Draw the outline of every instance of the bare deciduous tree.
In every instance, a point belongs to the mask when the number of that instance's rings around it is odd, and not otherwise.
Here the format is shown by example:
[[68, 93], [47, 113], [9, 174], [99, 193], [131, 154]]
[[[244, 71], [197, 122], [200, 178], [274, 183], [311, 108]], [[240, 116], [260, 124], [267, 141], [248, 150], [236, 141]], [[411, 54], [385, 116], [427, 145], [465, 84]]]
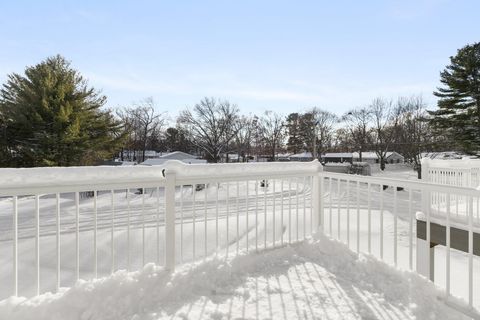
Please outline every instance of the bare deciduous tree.
[[381, 171], [385, 169], [385, 161], [389, 150], [395, 138], [395, 134], [398, 123], [399, 116], [395, 109], [392, 101], [388, 101], [381, 98], [376, 98], [369, 107], [372, 117], [373, 124], [372, 133], [372, 140], [375, 151], [379, 159]]
[[330, 112], [318, 108], [314, 108], [309, 112], [312, 116], [313, 126], [312, 131], [313, 137], [309, 140], [313, 143], [308, 145], [312, 147], [312, 155], [314, 159], [323, 154], [327, 148], [331, 146], [333, 142], [334, 132], [334, 125], [337, 121], [337, 116]]
[[250, 116], [241, 116], [235, 123], [237, 133], [235, 136], [234, 141], [235, 147], [237, 151], [238, 159], [242, 158], [242, 162], [246, 162], [247, 155], [250, 155], [251, 151], [253, 137], [255, 130], [255, 124], [254, 117]]
[[145, 152], [149, 147], [155, 149], [156, 142], [160, 142], [160, 136], [166, 122], [166, 114], [156, 112], [155, 108], [155, 104], [152, 98], [147, 98], [133, 107], [127, 108], [117, 113], [117, 114], [123, 121], [125, 129], [129, 131], [129, 138], [127, 142], [127, 148], [135, 152], [134, 159], [138, 161], [145, 161]]
[[276, 155], [278, 150], [281, 146], [283, 141], [284, 135], [284, 127], [285, 125], [284, 121], [284, 117], [279, 114], [272, 111], [266, 111], [260, 119], [260, 126], [261, 134], [268, 152], [270, 153], [272, 161], [275, 161]]
[[191, 137], [192, 142], [205, 152], [207, 160], [211, 162], [218, 162], [222, 153], [226, 151], [229, 144], [237, 133], [238, 128], [234, 125], [239, 116], [239, 110], [237, 106], [227, 101], [222, 101], [211, 98], [205, 98], [194, 106], [193, 110], [188, 109], [181, 112], [178, 122]]
[[396, 106], [396, 114], [398, 114], [398, 123], [396, 133], [396, 148], [409, 162], [413, 163], [414, 168], [417, 172], [419, 180], [421, 177], [421, 153], [429, 150], [433, 144], [431, 129], [429, 124], [426, 120], [427, 115], [426, 106], [421, 96], [413, 96], [408, 98], [404, 97], [399, 99]]
[[371, 110], [367, 108], [357, 108], [351, 110], [345, 114], [342, 118], [346, 125], [346, 129], [348, 133], [349, 137], [353, 144], [353, 150], [358, 151], [359, 155], [359, 161], [362, 162], [362, 152], [366, 151], [371, 141], [371, 132], [369, 127], [372, 117]]

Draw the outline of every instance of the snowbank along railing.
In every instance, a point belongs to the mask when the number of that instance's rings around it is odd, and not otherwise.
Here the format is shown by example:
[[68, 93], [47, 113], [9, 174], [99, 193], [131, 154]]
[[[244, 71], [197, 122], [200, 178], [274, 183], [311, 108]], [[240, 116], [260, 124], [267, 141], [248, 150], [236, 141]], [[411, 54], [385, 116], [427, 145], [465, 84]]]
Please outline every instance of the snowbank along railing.
[[[0, 293], [3, 299], [10, 295], [33, 295], [70, 286], [77, 280], [100, 277], [120, 269], [136, 270], [149, 262], [155, 262], [172, 271], [177, 264], [201, 259], [216, 253], [228, 254], [281, 246], [302, 240], [319, 230], [345, 243], [354, 251], [372, 254], [389, 263], [424, 275], [445, 288], [446, 300], [467, 313], [480, 305], [479, 271], [473, 266], [478, 260], [479, 192], [473, 188], [416, 181], [400, 180], [324, 172], [317, 161], [306, 163], [204, 164], [187, 165], [177, 161], [170, 161], [163, 167], [92, 167], [70, 168], [2, 169], [0, 175]], [[457, 230], [463, 230], [462, 250], [455, 250]], [[464, 297], [469, 307], [462, 309], [452, 295]], [[431, 204], [432, 193], [444, 200]], [[434, 250], [441, 259], [435, 259]], [[445, 241], [438, 240], [439, 234]]]

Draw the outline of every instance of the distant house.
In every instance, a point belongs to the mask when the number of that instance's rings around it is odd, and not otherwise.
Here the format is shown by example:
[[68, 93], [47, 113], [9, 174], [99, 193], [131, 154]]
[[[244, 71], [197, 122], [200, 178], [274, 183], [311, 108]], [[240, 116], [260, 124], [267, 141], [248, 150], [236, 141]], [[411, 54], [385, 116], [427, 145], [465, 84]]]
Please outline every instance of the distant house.
[[312, 161], [313, 159], [312, 153], [310, 152], [304, 152], [302, 153], [294, 154], [290, 156], [289, 157], [290, 161]]
[[[387, 152], [386, 155], [386, 163], [392, 164], [397, 163], [404, 163], [404, 157], [400, 154], [396, 152], [392, 151], [394, 152]], [[372, 164], [379, 163], [379, 158], [376, 152], [370, 152], [372, 151], [368, 152], [362, 152], [362, 162], [366, 162]], [[353, 160], [354, 162], [358, 162], [360, 161], [360, 157], [358, 152], [355, 152], [351, 155], [353, 155]]]
[[[118, 158], [130, 161], [139, 161], [142, 159], [143, 155], [143, 151], [141, 150], [124, 150], [118, 154]], [[145, 150], [145, 159], [150, 159], [157, 158], [162, 154], [153, 150]]]
[[353, 159], [353, 154], [351, 153], [327, 153], [322, 156], [322, 158], [323, 162], [327, 163], [331, 162], [335, 162], [339, 163], [348, 162], [352, 163]]
[[165, 163], [166, 161], [171, 160], [178, 160], [188, 164], [201, 163], [207, 163], [207, 161], [202, 159], [198, 159], [196, 156], [183, 152], [179, 151], [176, 151], [168, 153], [162, 155], [157, 158], [148, 159], [144, 162], [140, 164], [145, 165], [161, 165]]
[[241, 157], [239, 157], [239, 155], [235, 153], [230, 153], [232, 154], [228, 154], [222, 155], [222, 161], [225, 162], [233, 163], [234, 162], [239, 162], [241, 161]]
[[276, 160], [279, 161], [283, 162], [287, 161], [291, 161], [290, 158], [291, 154], [287, 153], [281, 153], [276, 155]]

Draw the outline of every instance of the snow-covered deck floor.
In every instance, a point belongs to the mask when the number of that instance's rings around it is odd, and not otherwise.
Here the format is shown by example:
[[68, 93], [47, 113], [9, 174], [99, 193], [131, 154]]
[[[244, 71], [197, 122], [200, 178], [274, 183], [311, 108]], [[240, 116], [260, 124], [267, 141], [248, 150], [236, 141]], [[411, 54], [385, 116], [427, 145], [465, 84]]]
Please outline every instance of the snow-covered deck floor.
[[79, 282], [74, 288], [57, 294], [47, 294], [31, 299], [11, 298], [0, 303], [0, 319], [150, 319], [360, 319], [462, 319], [461, 315], [444, 304], [441, 293], [433, 284], [411, 272], [396, 270], [371, 256], [357, 255], [338, 242], [323, 237], [291, 246], [255, 253], [244, 253], [234, 257], [214, 257], [196, 264], [182, 266], [172, 275], [165, 273], [163, 269], [150, 264], [141, 271], [128, 273], [120, 271], [109, 277], [97, 280]]

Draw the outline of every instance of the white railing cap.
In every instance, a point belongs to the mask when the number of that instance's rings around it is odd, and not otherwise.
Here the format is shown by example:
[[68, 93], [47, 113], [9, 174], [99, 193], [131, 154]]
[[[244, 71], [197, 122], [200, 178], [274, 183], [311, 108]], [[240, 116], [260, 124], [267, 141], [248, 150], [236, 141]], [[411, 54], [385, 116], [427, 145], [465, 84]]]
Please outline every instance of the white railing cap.
[[322, 166], [317, 159], [309, 162], [275, 162], [253, 163], [232, 163], [210, 164], [189, 164], [176, 160], [170, 160], [165, 163], [164, 167], [167, 174], [171, 172], [175, 173], [178, 178], [188, 179], [189, 178], [195, 179], [202, 178], [226, 178], [233, 177], [256, 176], [261, 179], [262, 176], [277, 175], [307, 174], [322, 171]]
[[162, 171], [159, 167], [149, 166], [86, 166], [82, 167], [50, 167], [28, 168], [0, 168], [0, 189], [16, 188], [47, 187], [90, 185], [95, 184], [118, 184], [145, 181], [146, 182], [160, 181], [164, 180]]
[[439, 159], [421, 158], [421, 165], [426, 166], [433, 168], [440, 168], [463, 169], [476, 168], [480, 168], [480, 159], [459, 159], [445, 160]]

